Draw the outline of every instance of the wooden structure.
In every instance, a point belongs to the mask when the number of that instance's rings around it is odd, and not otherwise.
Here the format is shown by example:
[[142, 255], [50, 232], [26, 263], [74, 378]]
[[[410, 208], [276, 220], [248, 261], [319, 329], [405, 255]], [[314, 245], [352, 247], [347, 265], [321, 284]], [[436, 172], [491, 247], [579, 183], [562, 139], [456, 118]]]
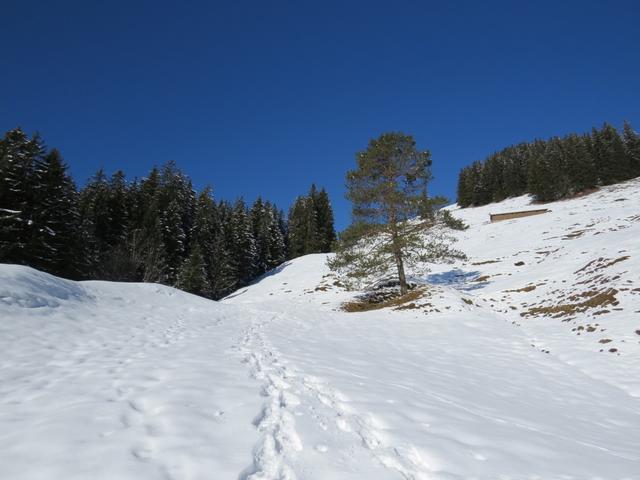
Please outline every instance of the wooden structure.
[[504, 213], [490, 214], [490, 220], [492, 223], [495, 222], [513, 219], [542, 214], [546, 213], [551, 211], [548, 209], [534, 209], [536, 210], [531, 210], [511, 212]]

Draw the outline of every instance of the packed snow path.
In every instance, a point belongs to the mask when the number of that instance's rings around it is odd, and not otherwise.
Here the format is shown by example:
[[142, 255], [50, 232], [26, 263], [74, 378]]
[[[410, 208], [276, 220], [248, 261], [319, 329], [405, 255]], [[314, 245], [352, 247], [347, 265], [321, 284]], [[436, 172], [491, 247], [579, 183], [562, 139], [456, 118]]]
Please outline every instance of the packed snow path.
[[[585, 199], [553, 205], [554, 213], [528, 220], [533, 228], [526, 239], [515, 242], [508, 232], [519, 223], [485, 224], [488, 208], [461, 212], [473, 229], [460, 234], [462, 248], [472, 256], [471, 264], [437, 267], [430, 278], [435, 282], [417, 308], [349, 314], [339, 311], [339, 304], [353, 296], [331, 283], [323, 254], [298, 258], [218, 304], [158, 285], [66, 281], [23, 267], [0, 265], [0, 479], [128, 479], [335, 480], [587, 479], [640, 480], [640, 360], [638, 340], [638, 258], [637, 184], [629, 183], [633, 189], [602, 191], [591, 214]], [[522, 318], [519, 312], [552, 297], [555, 301], [584, 279], [574, 273], [591, 260], [616, 256], [617, 264], [607, 260], [599, 271], [618, 291], [619, 305], [594, 320], [591, 311], [579, 312], [571, 322], [555, 318]], [[564, 239], [558, 232], [596, 222], [593, 231]], [[592, 325], [597, 321], [600, 329], [580, 336], [577, 322]], [[620, 350], [617, 354], [599, 351], [605, 338]], [[597, 222], [591, 219], [605, 208], [608, 216]], [[491, 281], [475, 282], [477, 276], [491, 276]], [[536, 290], [520, 288], [535, 282]]]

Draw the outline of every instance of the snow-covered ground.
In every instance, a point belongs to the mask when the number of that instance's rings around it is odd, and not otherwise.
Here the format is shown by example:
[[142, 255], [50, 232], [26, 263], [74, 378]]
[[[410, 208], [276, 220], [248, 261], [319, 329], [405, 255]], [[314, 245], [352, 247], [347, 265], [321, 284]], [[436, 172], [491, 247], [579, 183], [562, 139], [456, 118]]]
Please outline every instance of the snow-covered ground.
[[326, 255], [312, 255], [292, 261], [217, 304], [159, 285], [69, 282], [23, 267], [0, 265], [0, 479], [230, 479], [234, 480], [349, 479], [640, 479], [640, 334], [640, 242], [640, 182], [634, 180], [582, 198], [546, 205], [552, 213], [490, 225], [487, 214], [529, 208], [525, 197], [479, 208], [452, 211], [472, 226], [457, 235], [460, 247], [471, 257], [467, 263], [433, 267], [426, 293], [409, 308], [346, 314], [339, 306], [354, 295], [343, 290], [326, 267]]

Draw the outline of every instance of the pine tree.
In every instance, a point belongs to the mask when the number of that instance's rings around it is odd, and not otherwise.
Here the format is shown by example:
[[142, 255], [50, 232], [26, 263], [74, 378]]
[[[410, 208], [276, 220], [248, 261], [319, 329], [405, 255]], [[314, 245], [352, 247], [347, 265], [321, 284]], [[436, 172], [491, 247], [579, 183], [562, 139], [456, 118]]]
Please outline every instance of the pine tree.
[[323, 187], [319, 192], [314, 183], [310, 189], [308, 195], [297, 197], [289, 212], [288, 223], [289, 251], [292, 258], [312, 253], [329, 252], [336, 237], [334, 223], [333, 212], [327, 192]]
[[468, 168], [465, 167], [461, 169], [458, 176], [457, 189], [457, 198], [456, 200], [458, 205], [463, 208], [471, 205], [471, 197], [470, 192], [468, 188], [469, 179], [468, 178]]
[[186, 245], [187, 241], [181, 217], [181, 210], [179, 205], [177, 199], [172, 199], [161, 217], [160, 229], [162, 238], [164, 265], [165, 265], [163, 283], [174, 286], [181, 266], [185, 257]]
[[564, 139], [564, 146], [566, 155], [567, 167], [567, 173], [571, 186], [572, 193], [577, 193], [595, 187], [597, 183], [597, 176], [591, 155], [590, 155], [588, 147], [583, 138], [575, 134], [571, 134]]
[[[435, 215], [429, 215], [425, 208], [428, 203], [427, 186], [431, 178], [431, 157], [429, 151], [418, 151], [413, 137], [399, 133], [387, 133], [370, 141], [367, 149], [357, 154], [357, 168], [347, 173], [347, 198], [352, 201], [354, 223], [342, 236], [336, 256], [330, 262], [331, 268], [338, 270], [344, 269], [352, 276], [362, 278], [372, 274], [383, 274], [395, 268], [401, 294], [406, 294], [408, 290], [405, 269], [407, 263], [456, 257], [461, 255], [448, 247], [448, 238], [441, 235], [428, 236], [429, 231], [435, 232]], [[421, 214], [425, 215], [422, 221], [408, 221], [418, 218]]]
[[286, 258], [286, 246], [282, 227], [279, 216], [279, 212], [276, 207], [267, 202], [266, 208], [268, 221], [268, 260], [267, 269], [271, 269], [276, 267], [284, 262]]
[[299, 196], [295, 201], [289, 212], [288, 223], [289, 232], [290, 254], [291, 258], [295, 258], [310, 253], [309, 249], [313, 242], [309, 237], [315, 238], [315, 219], [313, 216], [313, 209], [309, 197]]
[[323, 187], [317, 194], [314, 199], [315, 217], [317, 225], [316, 228], [316, 245], [319, 252], [325, 253], [330, 252], [333, 244], [336, 238], [333, 213], [328, 194]]
[[4, 137], [0, 142], [0, 262], [30, 264], [33, 254], [29, 249], [30, 242], [34, 235], [35, 226], [33, 222], [33, 216], [37, 206], [34, 201], [34, 188], [35, 163], [44, 156], [45, 149], [38, 135], [33, 136], [30, 140], [21, 129], [17, 128], [6, 133]]
[[34, 179], [34, 201], [35, 207], [33, 217], [34, 228], [29, 249], [33, 254], [30, 265], [47, 272], [67, 278], [80, 279], [85, 265], [82, 256], [79, 213], [77, 207], [78, 197], [76, 189], [59, 152], [53, 148], [43, 159], [39, 159], [36, 163]]
[[185, 260], [182, 265], [179, 272], [176, 283], [176, 287], [190, 293], [208, 298], [211, 298], [212, 293], [206, 271], [205, 263], [199, 246], [196, 242], [189, 255]]
[[129, 194], [131, 208], [129, 223], [128, 248], [131, 253], [132, 262], [136, 265], [137, 273], [137, 279], [141, 281], [157, 283], [164, 281], [166, 268], [164, 254], [164, 246], [162, 238], [160, 198], [161, 188], [160, 171], [154, 166], [148, 176], [139, 182], [134, 182], [134, 186], [130, 187]]
[[209, 295], [214, 296], [214, 291], [213, 286], [220, 267], [221, 256], [218, 250], [222, 233], [217, 209], [211, 194], [211, 189], [208, 185], [198, 196], [191, 236], [191, 251], [197, 247], [200, 251], [203, 258], [205, 271], [208, 287]]
[[602, 184], [606, 185], [616, 183], [629, 177], [625, 173], [629, 171], [629, 165], [627, 161], [627, 157], [622, 139], [616, 129], [606, 122], [599, 133], [601, 153], [599, 160], [598, 170]]
[[269, 247], [269, 233], [270, 219], [268, 210], [260, 197], [258, 197], [252, 206], [250, 213], [250, 219], [252, 226], [252, 233], [254, 241], [255, 251], [255, 260], [254, 265], [255, 269], [252, 276], [258, 276], [266, 272], [271, 263]]
[[634, 178], [640, 176], [640, 135], [634, 130], [629, 122], [625, 120], [623, 127], [623, 141], [627, 158], [629, 171], [628, 170], [627, 178]]
[[233, 216], [233, 208], [228, 202], [220, 201], [217, 207], [218, 215], [220, 223], [220, 235], [216, 241], [215, 250], [215, 254], [217, 261], [217, 265], [213, 280], [213, 286], [214, 298], [221, 298], [232, 292], [241, 285], [238, 269], [238, 264], [235, 254], [235, 243], [236, 237], [232, 220]]
[[230, 247], [231, 254], [233, 258], [239, 286], [247, 285], [254, 277], [256, 269], [257, 257], [251, 222], [244, 201], [240, 198], [234, 206], [231, 218], [232, 240]]
[[81, 217], [83, 221], [83, 231], [87, 238], [88, 265], [93, 274], [92, 278], [101, 279], [101, 267], [107, 252], [113, 244], [111, 236], [112, 226], [112, 220], [109, 206], [110, 198], [108, 180], [102, 168], [89, 181], [80, 193], [79, 207]]

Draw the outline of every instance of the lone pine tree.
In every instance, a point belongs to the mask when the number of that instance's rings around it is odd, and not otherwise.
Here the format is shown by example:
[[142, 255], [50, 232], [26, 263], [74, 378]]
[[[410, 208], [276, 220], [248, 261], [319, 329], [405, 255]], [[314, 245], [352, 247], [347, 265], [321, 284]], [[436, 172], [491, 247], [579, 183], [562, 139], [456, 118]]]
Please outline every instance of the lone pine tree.
[[370, 141], [367, 149], [356, 154], [357, 168], [347, 173], [347, 197], [353, 204], [354, 223], [341, 235], [335, 257], [328, 263], [332, 269], [345, 271], [348, 276], [359, 278], [383, 274], [395, 269], [401, 294], [406, 294], [408, 290], [405, 268], [407, 263], [454, 258], [464, 256], [449, 246], [450, 239], [444, 232], [441, 216], [434, 211], [435, 202], [427, 197], [427, 186], [431, 178], [431, 156], [429, 150], [419, 151], [412, 136], [396, 133], [386, 133]]

